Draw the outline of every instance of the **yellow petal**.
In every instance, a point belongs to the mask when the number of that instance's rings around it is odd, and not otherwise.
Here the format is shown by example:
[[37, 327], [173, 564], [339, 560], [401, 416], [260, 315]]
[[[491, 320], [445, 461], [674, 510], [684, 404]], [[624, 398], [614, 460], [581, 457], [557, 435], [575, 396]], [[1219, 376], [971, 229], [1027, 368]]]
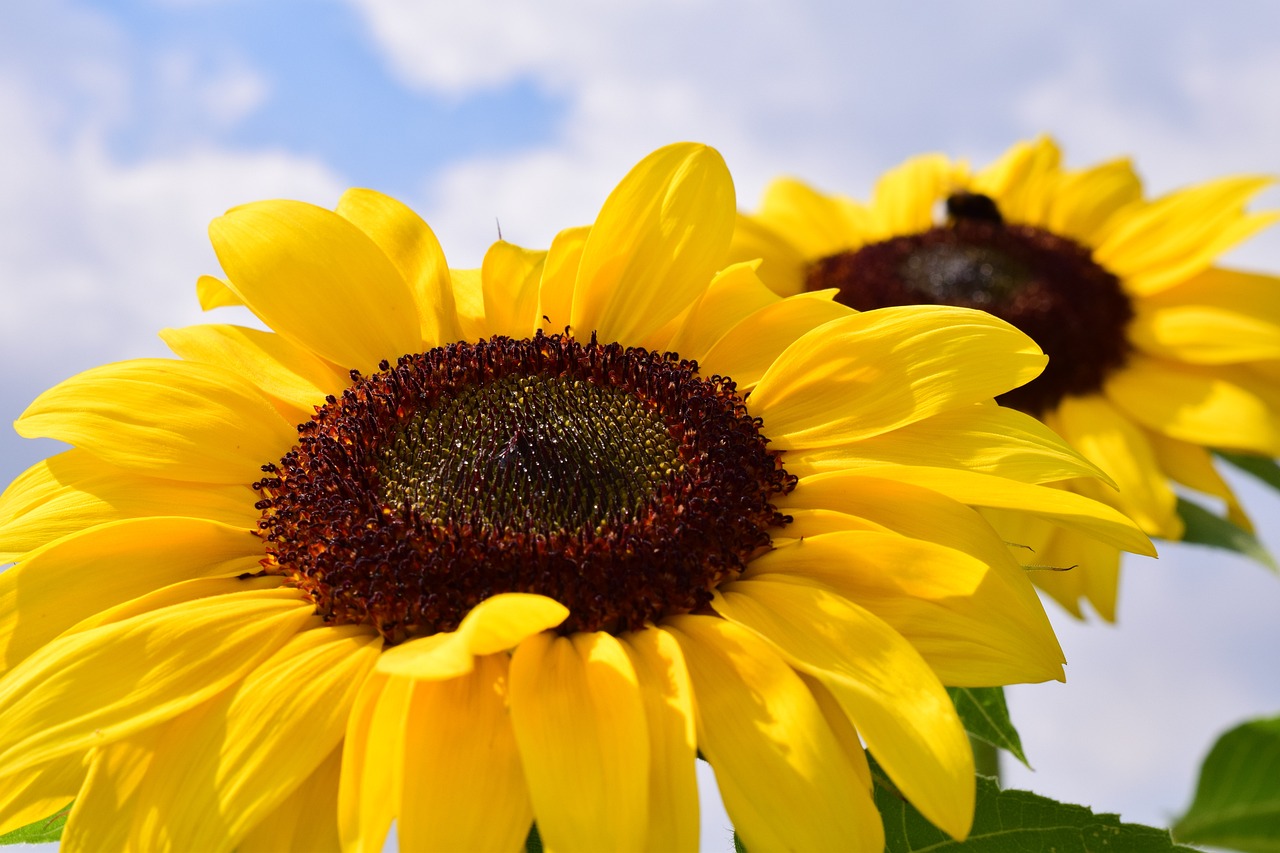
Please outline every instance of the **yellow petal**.
[[793, 669], [759, 637], [732, 622], [708, 616], [683, 615], [670, 618], [662, 627], [676, 638], [686, 660], [694, 692], [699, 748], [715, 770], [720, 793], [735, 829], [748, 850], [811, 850], [882, 851], [884, 840], [880, 817], [857, 769], [846, 758], [807, 687]]
[[809, 260], [791, 240], [757, 217], [739, 213], [729, 253], [729, 262], [734, 263], [760, 261], [758, 273], [762, 281], [775, 293], [786, 296], [803, 292]]
[[69, 379], [41, 394], [14, 425], [24, 438], [51, 437], [84, 449], [110, 464], [143, 474], [212, 483], [252, 483], [262, 478], [261, 465], [278, 460], [296, 441], [296, 430], [249, 383], [234, 374], [212, 366], [166, 359], [141, 359], [96, 367]]
[[411, 680], [384, 676], [375, 671], [366, 678], [349, 716], [344, 740], [338, 800], [338, 826], [343, 850], [349, 853], [380, 853], [399, 804], [405, 758], [403, 748], [409, 701], [413, 685]]
[[1129, 325], [1128, 334], [1133, 342], [1149, 355], [1200, 364], [1219, 364], [1280, 358], [1280, 280], [1272, 276], [1252, 274], [1211, 267], [1191, 279], [1135, 302], [1136, 315]]
[[1148, 429], [1145, 433], [1161, 470], [1165, 472], [1175, 481], [1190, 488], [1221, 499], [1226, 505], [1228, 517], [1234, 524], [1252, 532], [1253, 525], [1233, 490], [1216, 469], [1212, 455], [1204, 447], [1170, 438]]
[[139, 786], [144, 781], [155, 751], [155, 743], [163, 730], [162, 726], [135, 733], [131, 736], [91, 750], [85, 760], [88, 770], [87, 778], [72, 807], [62, 834], [59, 849], [68, 853], [135, 849], [128, 834], [132, 824], [120, 817], [136, 807], [134, 797]]
[[1029, 337], [987, 313], [945, 306], [907, 306], [881, 309], [848, 316], [808, 332], [778, 357], [752, 393], [751, 410], [764, 419], [764, 429], [776, 449], [787, 450], [832, 446], [884, 433], [953, 407], [987, 400], [1037, 376], [1047, 360]]
[[643, 848], [648, 821], [649, 749], [644, 704], [634, 670], [618, 639], [608, 634], [597, 632], [561, 637], [539, 633], [524, 641], [512, 655], [510, 677], [510, 714], [541, 836], [548, 849], [559, 851], [636, 850]]
[[751, 391], [782, 353], [798, 339], [809, 332], [832, 321], [853, 315], [855, 311], [831, 300], [835, 292], [828, 290], [797, 295], [781, 301], [774, 301], [749, 314], [722, 335], [699, 361], [704, 373], [718, 373], [734, 380], [740, 391]]
[[949, 158], [940, 154], [928, 154], [912, 158], [889, 170], [877, 181], [871, 200], [870, 209], [874, 222], [874, 227], [868, 236], [868, 240], [884, 240], [900, 236], [921, 233], [933, 227], [935, 204], [948, 193], [952, 179], [952, 168]]
[[231, 686], [313, 617], [314, 606], [301, 600], [295, 589], [230, 595], [196, 601], [62, 637], [39, 649], [0, 680], [0, 776], [30, 768], [53, 759], [109, 743], [162, 722]]
[[575, 285], [582, 256], [590, 230], [589, 225], [561, 230], [554, 238], [548, 250], [540, 284], [537, 318], [549, 332], [560, 333], [570, 325]]
[[457, 630], [415, 639], [389, 649], [379, 658], [377, 669], [381, 673], [425, 680], [442, 680], [458, 677], [471, 671], [476, 657], [513, 649], [530, 636], [559, 625], [570, 612], [562, 604], [540, 595], [520, 593], [501, 593], [481, 601], [464, 617]]
[[699, 815], [695, 768], [696, 758], [696, 735], [692, 689], [683, 656], [674, 638], [666, 632], [651, 628], [622, 635], [621, 639], [639, 680], [648, 728], [650, 752], [649, 809], [646, 849], [656, 851], [697, 850], [699, 837]]
[[49, 817], [67, 807], [78, 793], [86, 774], [83, 762], [78, 755], [49, 763], [36, 770], [28, 771], [0, 780], [0, 834], [4, 834]]
[[381, 637], [364, 626], [324, 627], [300, 632], [278, 647], [243, 680], [203, 707], [170, 722], [156, 742], [154, 758], [135, 795], [147, 807], [133, 809], [132, 840], [139, 849], [203, 850], [234, 847], [242, 836], [291, 797], [341, 742], [353, 702], [381, 647]]
[[666, 348], [688, 359], [702, 361], [704, 355], [723, 334], [744, 318], [763, 307], [780, 302], [780, 298], [765, 286], [755, 273], [759, 260], [732, 264], [716, 274], [706, 291], [683, 319]]
[[1021, 483], [980, 473], [920, 466], [887, 466], [868, 470], [872, 476], [920, 485], [949, 496], [969, 506], [1012, 510], [1049, 520], [1056, 524], [1076, 529], [1114, 547], [1148, 556], [1155, 556], [1155, 551], [1149, 540], [1130, 519], [1103, 503], [1057, 488]]
[[854, 248], [864, 243], [873, 223], [872, 216], [866, 207], [844, 196], [827, 196], [799, 180], [781, 177], [766, 186], [757, 219], [789, 239], [807, 260], [813, 260]]
[[275, 853], [289, 849], [319, 853], [338, 853], [341, 849], [336, 819], [342, 749], [338, 748], [297, 788], [294, 794], [242, 838], [237, 847], [238, 853]]
[[842, 753], [853, 767], [864, 787], [869, 791], [873, 791], [873, 783], [869, 763], [859, 735], [846, 713], [827, 687], [816, 678], [800, 670], [795, 671], [812, 695], [831, 731], [835, 739], [839, 743]]
[[1016, 580], [1005, 566], [1008, 558], [992, 566], [965, 553], [930, 542], [882, 532], [852, 531], [813, 536], [755, 559], [743, 579], [771, 578], [820, 583], [871, 612], [908, 640], [944, 683], [954, 686], [983, 686], [1062, 679], [1063, 655], [1047, 618], [1027, 579]]
[[891, 464], [915, 464], [936, 467], [953, 467], [993, 474], [1028, 483], [1044, 483], [1082, 476], [1107, 478], [1105, 474], [1074, 450], [1042, 422], [1020, 412], [990, 404], [975, 404], [948, 410], [884, 434], [865, 438], [848, 446], [788, 452], [784, 463], [788, 471], [802, 478], [816, 473]]
[[722, 616], [761, 635], [790, 665], [817, 678], [830, 690], [857, 729], [868, 749], [907, 798], [931, 821], [957, 839], [967, 835], [973, 816], [975, 791], [973, 758], [965, 731], [942, 684], [909, 642], [884, 622], [852, 602], [820, 587], [773, 581], [758, 577], [721, 586], [712, 605]]
[[1045, 135], [1035, 140], [1020, 142], [1013, 146], [995, 162], [974, 176], [970, 190], [994, 198], [1005, 220], [1011, 222], [1041, 225], [1046, 221], [1053, 189], [1059, 179], [1061, 154], [1055, 142]]
[[535, 314], [538, 305], [540, 281], [547, 256], [547, 252], [528, 250], [504, 241], [497, 241], [487, 250], [482, 264], [481, 275], [484, 297], [486, 324], [489, 334], [500, 334], [518, 338], [529, 337], [540, 322]]
[[1128, 159], [1123, 158], [1106, 162], [1086, 169], [1063, 173], [1052, 190], [1045, 225], [1051, 233], [1072, 238], [1086, 247], [1096, 245], [1107, 223], [1117, 212], [1140, 202], [1142, 198], [1141, 182]]
[[0, 659], [7, 671], [80, 619], [173, 583], [197, 577], [230, 577], [258, 572], [263, 543], [248, 530], [201, 519], [159, 517], [113, 522], [79, 532], [34, 551], [18, 565], [0, 574]]
[[238, 575], [234, 577], [214, 577], [180, 581], [141, 595], [117, 605], [104, 608], [83, 619], [66, 629], [64, 635], [83, 632], [106, 625], [118, 623], [143, 615], [203, 599], [212, 599], [227, 595], [241, 594], [246, 595], [252, 592], [282, 590], [285, 582], [281, 576], [271, 575], [257, 575], [249, 577]]
[[473, 672], [447, 681], [418, 682], [414, 686], [405, 730], [404, 751], [405, 766], [397, 827], [400, 849], [418, 851], [521, 850], [534, 817], [506, 704], [508, 658], [504, 653], [480, 657]]
[[1280, 455], [1280, 420], [1266, 400], [1235, 380], [1234, 376], [1222, 368], [1208, 368], [1132, 355], [1127, 366], [1109, 379], [1104, 388], [1107, 397], [1122, 411], [1138, 423], [1176, 439], [1206, 446], [1239, 449], [1274, 456]]
[[323, 405], [326, 394], [338, 395], [351, 384], [350, 376], [318, 358], [308, 350], [276, 334], [239, 326], [212, 324], [161, 330], [160, 336], [175, 354], [184, 360], [211, 364], [250, 379], [262, 393], [272, 399], [280, 413], [288, 422], [297, 424], [310, 419], [317, 405]]
[[1177, 497], [1168, 483], [1142, 430], [1100, 394], [1086, 397], [1065, 397], [1052, 418], [1061, 435], [1087, 457], [1108, 472], [1115, 481], [1118, 491], [1110, 491], [1106, 502], [1116, 507], [1138, 523], [1148, 535], [1179, 539], [1182, 533], [1182, 523], [1176, 511]]
[[1076, 617], [1083, 617], [1079, 601], [1087, 600], [1103, 620], [1110, 622], [1115, 620], [1118, 587], [1119, 553], [1114, 549], [1071, 530], [1061, 529], [1037, 552], [1037, 557], [1044, 565], [1066, 570], [1038, 570], [1030, 573], [1035, 583]]
[[253, 505], [257, 498], [247, 484], [216, 484], [194, 483], [143, 476], [110, 466], [84, 451], [72, 449], [39, 462], [14, 480], [0, 496], [0, 564], [56, 539], [104, 523], [145, 516], [184, 515], [248, 529], [254, 526], [261, 513]]
[[603, 341], [638, 342], [686, 309], [706, 288], [714, 273], [724, 265], [734, 223], [735, 201], [732, 180], [720, 154], [707, 146], [683, 143], [660, 148], [640, 162], [610, 194], [588, 236], [579, 267], [570, 322], [576, 335], [583, 337], [596, 330]]
[[445, 256], [437, 238], [426, 222], [407, 206], [395, 199], [372, 190], [355, 188], [345, 191], [337, 206], [336, 213], [353, 223], [371, 239], [398, 270], [418, 309], [421, 339], [427, 349], [459, 339], [461, 335], [450, 276]]
[[297, 201], [265, 201], [235, 208], [212, 222], [209, 236], [232, 289], [266, 325], [342, 368], [373, 372], [380, 361], [420, 350], [422, 340], [418, 308], [401, 273], [372, 239], [348, 220], [331, 211]]
[[456, 269], [450, 270], [461, 336], [459, 340], [476, 341], [489, 337], [486, 320], [481, 272], [479, 269]]
[[1106, 236], [1095, 248], [1094, 257], [1102, 265], [1121, 279], [1127, 292], [1136, 295], [1150, 295], [1185, 280], [1209, 267], [1217, 257], [1244, 239], [1275, 221], [1280, 214], [1245, 214], [1244, 208], [1248, 200], [1269, 184], [1271, 179], [1256, 177], [1234, 177], [1216, 180], [1171, 193], [1144, 206], [1130, 208], [1114, 218]]
[[242, 301], [224, 280], [213, 276], [203, 275], [197, 279], [197, 297], [202, 309], [206, 311], [219, 307], [231, 307], [243, 305]]

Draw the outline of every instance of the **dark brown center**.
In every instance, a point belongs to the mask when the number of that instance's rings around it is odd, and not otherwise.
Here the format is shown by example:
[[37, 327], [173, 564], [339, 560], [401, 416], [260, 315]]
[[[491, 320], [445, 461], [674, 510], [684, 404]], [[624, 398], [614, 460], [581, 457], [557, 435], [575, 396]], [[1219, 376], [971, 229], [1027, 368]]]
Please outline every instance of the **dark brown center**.
[[809, 266], [806, 285], [809, 290], [839, 288], [838, 301], [858, 310], [913, 304], [945, 304], [984, 310], [1016, 326], [1036, 341], [1049, 356], [1049, 364], [1038, 378], [999, 397], [1000, 402], [1038, 417], [1053, 410], [1065, 396], [1098, 392], [1107, 376], [1124, 365], [1130, 349], [1125, 331], [1134, 311], [1116, 276], [1095, 262], [1089, 250], [1072, 240], [1032, 226], [1005, 223], [994, 201], [983, 194], [957, 194], [948, 199], [949, 223], [918, 234], [901, 236], [821, 259]]
[[571, 610], [562, 631], [632, 631], [661, 616], [704, 608], [717, 584], [738, 574], [753, 555], [771, 545], [770, 531], [788, 521], [770, 502], [794, 486], [729, 379], [699, 377], [696, 364], [642, 350], [540, 334], [532, 339], [495, 338], [475, 344], [457, 344], [402, 358], [368, 378], [353, 373], [353, 385], [299, 428], [299, 443], [259, 483], [267, 571], [285, 576], [316, 603], [317, 612], [331, 622], [371, 624], [391, 642], [452, 629], [479, 602], [499, 592], [532, 592], [555, 598]]

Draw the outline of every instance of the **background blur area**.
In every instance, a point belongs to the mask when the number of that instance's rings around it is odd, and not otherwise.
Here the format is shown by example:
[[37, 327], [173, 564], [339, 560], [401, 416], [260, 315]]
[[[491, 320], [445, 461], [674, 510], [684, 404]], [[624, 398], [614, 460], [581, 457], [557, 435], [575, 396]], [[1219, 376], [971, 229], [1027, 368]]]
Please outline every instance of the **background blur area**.
[[[1233, 172], [1280, 173], [1280, 5], [1257, 1], [1171, 7], [1163, 2], [997, 2], [886, 4], [640, 0], [608, 3], [420, 3], [413, 0], [126, 0], [91, 2], [16, 0], [0, 7], [0, 420], [11, 421], [42, 390], [80, 370], [112, 360], [165, 353], [157, 329], [204, 321], [195, 302], [195, 277], [219, 271], [206, 239], [206, 223], [234, 203], [285, 196], [331, 206], [348, 185], [370, 186], [398, 197], [422, 213], [439, 235], [453, 267], [476, 266], [495, 236], [543, 248], [557, 229], [590, 221], [607, 193], [631, 165], [654, 147], [680, 139], [702, 140], [722, 150], [736, 178], [740, 205], [754, 209], [767, 179], [786, 171], [832, 191], [865, 198], [879, 172], [916, 153], [939, 149], [984, 164], [1016, 140], [1050, 131], [1075, 167], [1130, 153], [1153, 191]], [[1201, 756], [1219, 731], [1247, 717], [1279, 711], [1280, 579], [1243, 559], [1187, 546], [1164, 548], [1164, 560], [1129, 562], [1122, 584], [1119, 628], [1078, 625], [1051, 607], [1069, 661], [1068, 684], [1013, 688], [1010, 702], [1035, 772], [1009, 767], [1006, 783], [1161, 825], [1188, 805]], [[17, 438], [7, 426], [0, 433], [0, 481], [7, 482], [56, 446]], [[1280, 229], [1271, 229], [1229, 257], [1234, 265], [1280, 272]], [[1241, 482], [1269, 548], [1280, 553], [1280, 500]], [[704, 818], [706, 843], [723, 849], [729, 836], [714, 802]], [[1280, 192], [1271, 190], [1261, 203], [1280, 207]]]

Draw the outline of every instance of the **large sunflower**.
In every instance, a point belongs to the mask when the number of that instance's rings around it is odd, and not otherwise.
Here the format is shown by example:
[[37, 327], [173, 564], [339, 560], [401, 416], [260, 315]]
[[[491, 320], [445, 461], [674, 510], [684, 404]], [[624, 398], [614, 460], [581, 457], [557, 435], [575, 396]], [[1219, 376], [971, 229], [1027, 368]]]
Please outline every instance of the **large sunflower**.
[[[1015, 145], [993, 164], [976, 172], [939, 154], [912, 158], [881, 177], [868, 204], [821, 193], [795, 179], [779, 179], [767, 187], [759, 213], [740, 217], [732, 255], [764, 258], [758, 275], [779, 294], [838, 288], [837, 301], [860, 310], [911, 304], [949, 304], [986, 310], [1027, 332], [1051, 358], [1041, 377], [999, 398], [1001, 403], [1038, 417], [1112, 477], [1119, 491], [1092, 481], [1063, 483], [1065, 487], [1107, 501], [1136, 520], [1149, 535], [1179, 540], [1184, 532], [1174, 482], [1222, 499], [1231, 521], [1248, 529], [1250, 523], [1211, 459], [1211, 448], [1275, 457], [1280, 448], [1280, 279], [1214, 266], [1217, 256], [1277, 219], [1277, 213], [1248, 213], [1244, 206], [1269, 180], [1255, 177], [1222, 178], [1147, 201], [1129, 160], [1115, 160], [1078, 171], [1063, 169], [1055, 142], [1045, 138]], [[990, 514], [1007, 540], [1017, 544], [1026, 562], [1076, 570], [1036, 573], [1036, 582], [1078, 617], [1084, 598], [1108, 621], [1115, 618], [1119, 552], [1068, 531]]]
[[[1090, 475], [1094, 468], [1032, 419], [989, 402], [1040, 372], [1045, 358], [1026, 336], [990, 315], [942, 306], [856, 313], [819, 294], [780, 300], [743, 263], [723, 268], [736, 213], [732, 182], [716, 151], [683, 143], [650, 154], [612, 192], [592, 227], [564, 231], [544, 253], [496, 243], [479, 272], [450, 274], [430, 229], [402, 204], [364, 189], [347, 193], [334, 212], [297, 202], [272, 201], [233, 209], [210, 228], [227, 280], [201, 279], [204, 306], [243, 303], [273, 331], [212, 324], [163, 332], [179, 360], [141, 359], [89, 370], [40, 395], [16, 424], [23, 435], [56, 437], [75, 446], [24, 473], [0, 499], [0, 558], [18, 562], [0, 576], [0, 830], [72, 805], [64, 849], [379, 849], [393, 819], [405, 849], [519, 849], [534, 821], [550, 849], [685, 849], [697, 846], [696, 750], [714, 766], [728, 812], [748, 846], [880, 850], [883, 838], [861, 742], [922, 813], [956, 837], [968, 831], [975, 789], [969, 744], [943, 687], [1061, 679], [1062, 655], [1032, 586], [975, 506], [1025, 510], [1120, 547], [1147, 549], [1145, 537], [1110, 507], [1025, 481]], [[968, 457], [972, 471], [934, 467], [940, 443]]]

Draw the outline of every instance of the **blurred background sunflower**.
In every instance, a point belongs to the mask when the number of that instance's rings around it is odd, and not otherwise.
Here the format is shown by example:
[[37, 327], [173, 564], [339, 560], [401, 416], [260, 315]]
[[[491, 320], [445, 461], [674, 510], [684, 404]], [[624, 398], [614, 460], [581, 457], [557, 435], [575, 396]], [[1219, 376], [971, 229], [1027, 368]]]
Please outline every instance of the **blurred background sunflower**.
[[[915, 152], [938, 150], [988, 164], [1017, 140], [1049, 132], [1062, 144], [1072, 168], [1132, 154], [1151, 196], [1218, 175], [1280, 172], [1280, 119], [1265, 107], [1280, 87], [1280, 9], [1237, 1], [1177, 10], [1159, 2], [1022, 4], [1000, 0], [919, 9], [834, 3], [702, 4], [639, 2], [584, 8], [572, 3], [439, 6], [394, 0], [254, 4], [232, 0], [57, 1], [0, 6], [0, 352], [9, 368], [0, 389], [1, 409], [14, 418], [40, 391], [81, 370], [120, 358], [168, 354], [153, 330], [202, 320], [182, 282], [217, 263], [203, 236], [206, 224], [234, 203], [275, 195], [333, 206], [348, 185], [370, 186], [403, 199], [433, 223], [454, 264], [474, 268], [497, 233], [523, 245], [545, 246], [564, 223], [591, 221], [603, 191], [647, 151], [677, 138], [701, 139], [724, 151], [743, 200], [755, 200], [783, 169], [835, 188], [870, 188], [879, 175]], [[1280, 646], [1276, 580], [1244, 559], [1192, 547], [1166, 546], [1158, 564], [1132, 558], [1122, 580], [1123, 624], [1114, 630], [1056, 620], [1070, 664], [1068, 684], [1009, 691], [1012, 710], [1036, 773], [1007, 766], [1007, 782], [1158, 825], [1188, 802], [1195, 770], [1212, 731], [1280, 706], [1280, 688], [1256, 649]], [[1227, 477], [1253, 515], [1264, 543], [1277, 552], [1280, 502], [1244, 477]], [[0, 431], [0, 481], [59, 449]], [[1280, 270], [1280, 237], [1273, 228], [1222, 259], [1232, 267]], [[706, 848], [727, 849], [727, 821], [713, 811], [702, 821]], [[1260, 210], [1280, 204], [1274, 188], [1256, 197]], [[1063, 737], [1087, 724], [1089, 740]]]

